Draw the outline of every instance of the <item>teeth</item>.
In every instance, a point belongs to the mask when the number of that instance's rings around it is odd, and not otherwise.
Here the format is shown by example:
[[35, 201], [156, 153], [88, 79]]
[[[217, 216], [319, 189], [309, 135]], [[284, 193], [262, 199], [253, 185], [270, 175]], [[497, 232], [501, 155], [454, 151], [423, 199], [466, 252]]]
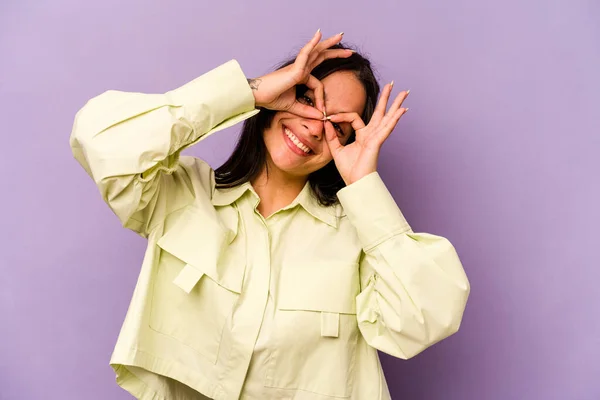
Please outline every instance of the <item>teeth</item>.
[[285, 133], [296, 146], [303, 151], [308, 154], [310, 150], [308, 147], [298, 140], [298, 139], [289, 129], [285, 128]]

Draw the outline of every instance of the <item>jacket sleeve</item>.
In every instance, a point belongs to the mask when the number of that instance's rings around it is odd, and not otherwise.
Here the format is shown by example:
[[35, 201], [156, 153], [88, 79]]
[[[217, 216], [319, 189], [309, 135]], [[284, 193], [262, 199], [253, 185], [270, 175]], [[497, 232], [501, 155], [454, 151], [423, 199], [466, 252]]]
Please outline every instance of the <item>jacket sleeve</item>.
[[361, 291], [357, 298], [357, 318], [360, 331], [369, 345], [396, 357], [406, 359], [416, 355], [430, 346], [455, 333], [459, 328], [470, 290], [470, 285], [454, 247], [446, 238], [426, 233], [414, 233], [378, 174], [375, 172], [338, 191], [338, 197], [350, 221], [355, 228], [364, 250], [360, 261]]
[[179, 156], [182, 150], [215, 132], [233, 125], [256, 114], [253, 94], [237, 61], [232, 60], [180, 87], [163, 94], [151, 94], [133, 93], [109, 90], [88, 101], [76, 114], [70, 141], [73, 155], [95, 182], [103, 198], [120, 220], [123, 226], [131, 229], [146, 237], [155, 225], [161, 222], [167, 214], [193, 201], [195, 194], [190, 181], [194, 175], [190, 173], [192, 169], [198, 173], [203, 187], [210, 186], [213, 171], [208, 165], [200, 160]]

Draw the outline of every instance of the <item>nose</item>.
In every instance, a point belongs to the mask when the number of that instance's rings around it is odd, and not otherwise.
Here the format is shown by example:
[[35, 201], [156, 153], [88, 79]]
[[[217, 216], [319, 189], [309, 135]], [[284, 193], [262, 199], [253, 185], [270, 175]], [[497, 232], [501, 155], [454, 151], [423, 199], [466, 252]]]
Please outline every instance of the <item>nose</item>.
[[324, 127], [322, 121], [311, 119], [303, 119], [302, 122], [302, 126], [307, 129], [308, 133], [316, 140], [319, 141], [322, 139]]

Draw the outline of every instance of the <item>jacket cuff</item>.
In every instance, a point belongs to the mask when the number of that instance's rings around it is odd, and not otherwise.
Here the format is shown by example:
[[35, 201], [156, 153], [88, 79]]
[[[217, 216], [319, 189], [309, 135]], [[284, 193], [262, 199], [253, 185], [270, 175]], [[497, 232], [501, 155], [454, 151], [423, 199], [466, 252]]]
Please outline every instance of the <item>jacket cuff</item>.
[[410, 232], [411, 228], [378, 173], [374, 172], [337, 191], [337, 196], [346, 214], [356, 230], [365, 252], [389, 238], [403, 233]]
[[241, 114], [250, 113], [254, 114], [258, 112], [255, 108], [255, 101], [253, 93], [248, 84], [247, 79], [240, 66], [236, 60], [230, 60], [224, 64], [200, 76], [187, 84], [166, 93], [173, 101], [173, 105], [183, 107], [185, 119], [191, 123], [194, 131], [201, 130], [207, 127], [215, 127], [224, 121]]

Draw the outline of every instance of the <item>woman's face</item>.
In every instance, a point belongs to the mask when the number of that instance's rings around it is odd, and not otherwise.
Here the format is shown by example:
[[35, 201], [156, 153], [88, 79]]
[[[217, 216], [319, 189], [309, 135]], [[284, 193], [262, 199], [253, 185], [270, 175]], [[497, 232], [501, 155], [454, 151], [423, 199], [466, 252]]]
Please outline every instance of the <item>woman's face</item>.
[[[285, 174], [295, 178], [306, 177], [311, 173], [325, 166], [333, 159], [326, 141], [323, 121], [304, 118], [288, 112], [280, 111], [275, 114], [271, 124], [263, 133], [264, 140], [268, 155], [267, 160], [270, 168], [276, 168]], [[364, 87], [352, 71], [338, 71], [326, 77], [322, 81], [324, 86], [326, 111], [328, 115], [344, 112], [355, 112], [361, 115], [366, 104], [366, 93]], [[352, 132], [349, 122], [334, 126], [342, 144], [345, 144]], [[298, 100], [305, 104], [314, 105], [314, 93], [310, 89]]]

